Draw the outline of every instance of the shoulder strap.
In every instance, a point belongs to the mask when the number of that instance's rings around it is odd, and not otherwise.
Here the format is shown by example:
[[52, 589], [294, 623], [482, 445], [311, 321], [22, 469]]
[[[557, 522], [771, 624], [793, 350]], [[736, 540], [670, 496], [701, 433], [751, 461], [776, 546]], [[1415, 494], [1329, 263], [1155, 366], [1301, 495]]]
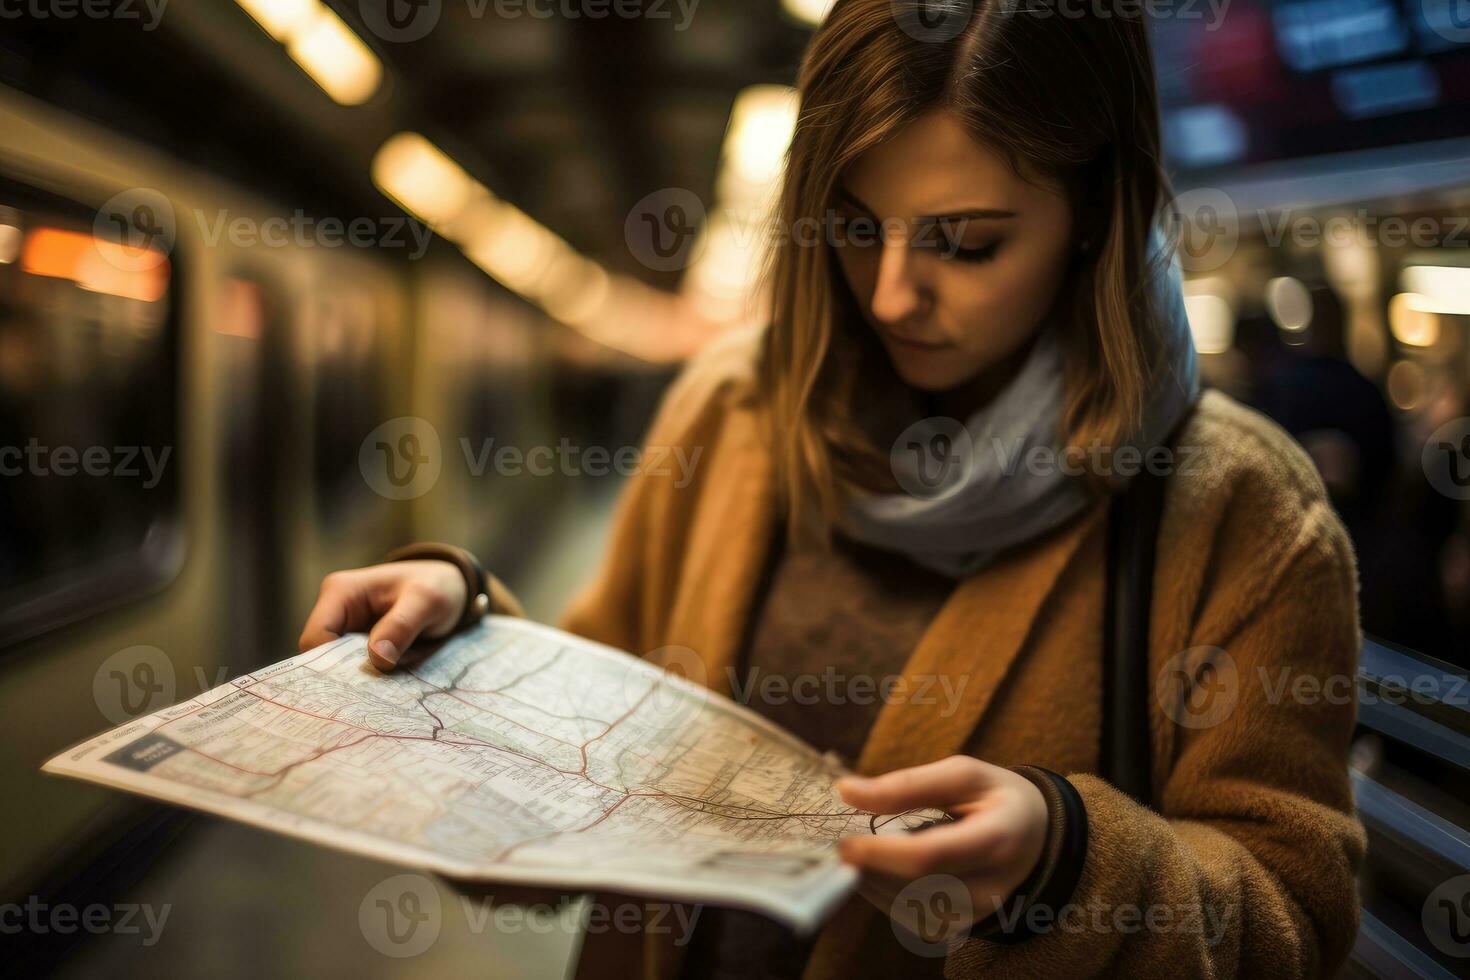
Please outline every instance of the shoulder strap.
[[1152, 803], [1152, 754], [1149, 724], [1150, 712], [1149, 639], [1156, 546], [1162, 517], [1166, 479], [1174, 459], [1173, 446], [1191, 411], [1180, 422], [1162, 445], [1169, 450], [1167, 468], [1149, 464], [1151, 453], [1144, 453], [1144, 465], [1123, 492], [1113, 501], [1108, 523], [1102, 669], [1103, 700], [1100, 763], [1104, 777], [1145, 806]]

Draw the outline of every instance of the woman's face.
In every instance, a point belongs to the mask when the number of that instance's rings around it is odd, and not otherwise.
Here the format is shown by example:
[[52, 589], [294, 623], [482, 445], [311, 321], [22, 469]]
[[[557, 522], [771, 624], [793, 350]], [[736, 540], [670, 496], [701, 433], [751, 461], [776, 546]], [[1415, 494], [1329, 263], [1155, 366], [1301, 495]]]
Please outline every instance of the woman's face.
[[858, 159], [839, 184], [837, 207], [846, 233], [834, 236], [834, 250], [849, 287], [900, 377], [914, 388], [937, 393], [960, 387], [1018, 352], [1035, 333], [1061, 287], [1072, 253], [1072, 208], [1060, 183], [1037, 178], [1027, 181], [1013, 173], [1002, 156], [975, 141], [952, 114], [934, 110]]

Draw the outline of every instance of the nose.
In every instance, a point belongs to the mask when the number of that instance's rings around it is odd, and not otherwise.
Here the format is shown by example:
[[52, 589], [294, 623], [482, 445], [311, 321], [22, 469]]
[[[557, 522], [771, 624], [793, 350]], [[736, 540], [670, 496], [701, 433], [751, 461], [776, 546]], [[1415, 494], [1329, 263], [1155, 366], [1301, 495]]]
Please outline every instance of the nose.
[[923, 312], [927, 299], [927, 291], [914, 276], [912, 253], [906, 241], [886, 241], [882, 247], [876, 281], [870, 304], [873, 317], [883, 324], [898, 324]]

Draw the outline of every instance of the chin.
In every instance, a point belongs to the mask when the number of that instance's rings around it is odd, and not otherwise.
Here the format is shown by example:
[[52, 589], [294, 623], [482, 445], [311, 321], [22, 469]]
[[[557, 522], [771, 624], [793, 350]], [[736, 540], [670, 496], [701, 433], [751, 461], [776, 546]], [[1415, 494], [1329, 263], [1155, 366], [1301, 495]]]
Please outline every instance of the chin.
[[967, 373], [963, 366], [956, 364], [955, 351], [915, 354], [904, 352], [896, 353], [890, 349], [888, 358], [896, 374], [907, 386], [929, 393], [941, 393], [962, 386], [972, 372]]

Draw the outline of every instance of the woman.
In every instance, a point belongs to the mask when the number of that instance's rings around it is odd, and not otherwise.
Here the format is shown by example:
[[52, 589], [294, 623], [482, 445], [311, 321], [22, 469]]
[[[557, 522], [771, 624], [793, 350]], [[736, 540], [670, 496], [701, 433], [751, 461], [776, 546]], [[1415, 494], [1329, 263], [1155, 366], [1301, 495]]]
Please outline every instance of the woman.
[[[566, 616], [565, 628], [641, 655], [675, 645], [695, 651], [706, 684], [738, 695], [818, 747], [843, 753], [863, 776], [840, 784], [847, 803], [876, 813], [937, 806], [956, 819], [908, 836], [843, 840], [841, 856], [864, 871], [868, 902], [854, 900], [809, 944], [750, 916], [706, 910], [691, 947], [677, 952], [635, 943], [666, 974], [776, 975], [1127, 976], [1323, 976], [1342, 965], [1356, 930], [1355, 872], [1364, 849], [1344, 763], [1355, 716], [1351, 697], [1293, 697], [1296, 679], [1352, 679], [1358, 642], [1355, 567], [1349, 543], [1306, 456], [1273, 424], [1213, 391], [1199, 396], [1178, 279], [1157, 229], [1168, 204], [1145, 25], [1136, 16], [875, 0], [840, 0], [810, 45], [800, 77], [801, 108], [778, 212], [783, 234], [774, 253], [771, 324], [757, 336], [725, 339], [692, 362], [665, 398], [648, 443], [703, 451], [692, 481], [643, 472], [624, 491], [604, 568]], [[1140, 804], [1099, 776], [1105, 531], [1111, 502], [1126, 483], [1128, 451], [1172, 436], [1179, 449], [1166, 491], [1149, 632], [1152, 806]], [[410, 643], [473, 620], [474, 573], [458, 555], [426, 549], [397, 562], [330, 576], [300, 642], [305, 649], [348, 629], [370, 630], [371, 658], [387, 670]], [[893, 898], [914, 881], [920, 889], [962, 889], [935, 909], [958, 919], [940, 956], [924, 957], [882, 918], [910, 907]], [[903, 678], [910, 696], [862, 699], [854, 682], [811, 702], [761, 697], [752, 677]], [[614, 963], [588, 945], [583, 970]], [[497, 582], [495, 606], [514, 608]]]

